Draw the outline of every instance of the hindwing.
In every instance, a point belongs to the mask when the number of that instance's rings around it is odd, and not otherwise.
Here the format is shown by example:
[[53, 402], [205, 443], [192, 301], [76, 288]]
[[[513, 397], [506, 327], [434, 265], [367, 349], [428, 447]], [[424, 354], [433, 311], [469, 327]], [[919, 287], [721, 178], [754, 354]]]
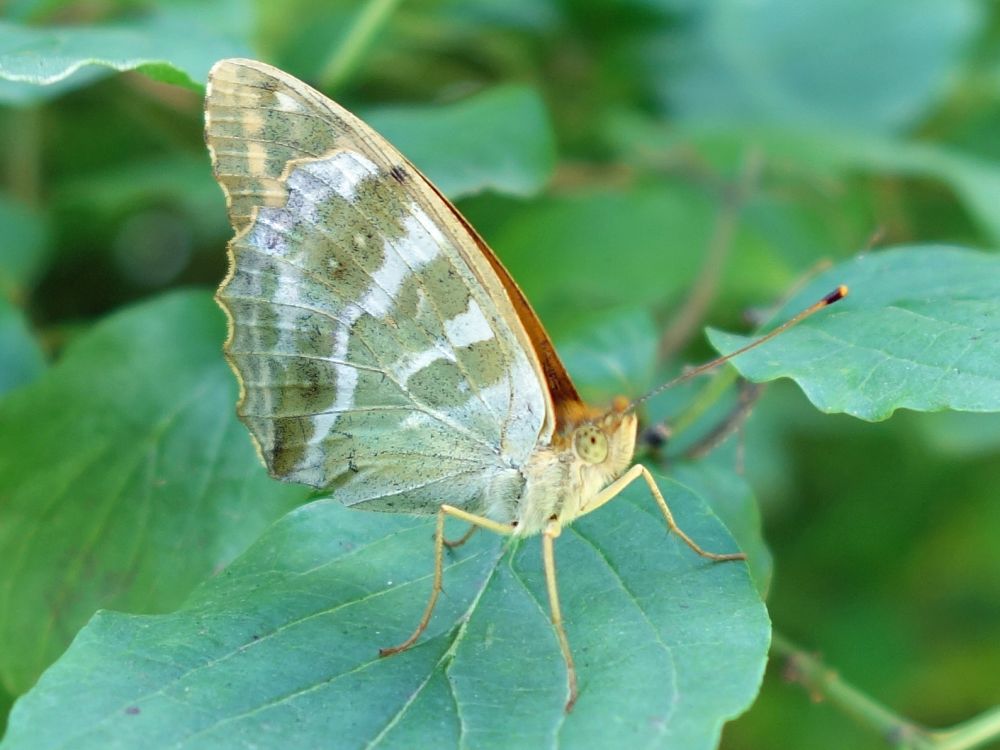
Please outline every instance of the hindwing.
[[507, 288], [479, 239], [449, 203], [390, 144], [340, 106], [283, 72], [252, 60], [223, 60], [212, 69], [206, 101], [206, 138], [236, 234], [229, 246], [230, 270], [217, 295], [231, 322], [226, 354], [242, 385], [238, 413], [248, 426], [272, 475], [330, 490], [344, 503], [384, 510], [433, 513], [442, 502], [480, 510], [489, 494], [516, 497], [522, 480], [519, 469], [538, 443], [550, 439], [555, 420], [546, 373]]

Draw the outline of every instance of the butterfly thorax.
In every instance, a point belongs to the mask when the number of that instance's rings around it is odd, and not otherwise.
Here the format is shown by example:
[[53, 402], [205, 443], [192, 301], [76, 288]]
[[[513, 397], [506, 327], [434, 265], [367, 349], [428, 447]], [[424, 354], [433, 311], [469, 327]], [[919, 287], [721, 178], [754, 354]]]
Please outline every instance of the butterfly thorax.
[[589, 505], [602, 489], [624, 472], [632, 462], [635, 445], [637, 420], [633, 413], [613, 409], [607, 412], [597, 411], [578, 403], [562, 414], [561, 428], [556, 432], [550, 445], [539, 447], [530, 457], [523, 470], [526, 481], [522, 495], [514, 511], [519, 535], [539, 534], [550, 520], [557, 519], [564, 525], [590, 510]]

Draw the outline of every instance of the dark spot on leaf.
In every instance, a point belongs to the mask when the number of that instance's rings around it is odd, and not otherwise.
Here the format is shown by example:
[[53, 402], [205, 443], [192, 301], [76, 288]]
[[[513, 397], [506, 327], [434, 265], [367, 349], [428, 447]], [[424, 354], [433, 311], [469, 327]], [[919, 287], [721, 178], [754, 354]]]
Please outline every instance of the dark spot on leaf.
[[129, 706], [125, 708], [125, 713], [128, 715], [138, 715], [141, 710], [138, 706]]

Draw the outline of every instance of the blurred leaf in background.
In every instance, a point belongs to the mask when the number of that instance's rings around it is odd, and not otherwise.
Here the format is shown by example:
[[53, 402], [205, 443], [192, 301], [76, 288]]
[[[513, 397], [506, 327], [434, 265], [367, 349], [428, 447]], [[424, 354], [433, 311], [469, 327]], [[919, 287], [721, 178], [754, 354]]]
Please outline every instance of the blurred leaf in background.
[[[234, 674], [257, 686], [281, 686], [282, 664], [324, 663], [332, 652], [293, 632], [254, 647], [256, 629], [388, 588], [387, 576], [419, 575], [389, 558], [430, 565], [422, 521], [354, 514], [317, 502], [277, 519], [309, 494], [267, 479], [234, 415], [235, 383], [222, 361], [223, 318], [207, 297], [225, 272], [226, 213], [203, 147], [200, 88], [213, 61], [238, 54], [264, 59], [319, 87], [373, 123], [449, 194], [493, 246], [538, 309], [587, 397], [600, 404], [617, 393], [636, 395], [711, 354], [703, 326], [745, 333], [814, 299], [834, 283], [858, 281], [849, 300], [737, 364], [750, 378], [797, 377], [817, 406], [886, 421], [823, 414], [788, 380], [768, 385], [742, 430], [702, 462], [686, 457], [738, 410], [734, 369], [687, 384], [649, 403], [648, 421], [667, 419], [673, 436], [650, 455], [674, 479], [674, 501], [716, 529], [707, 501], [751, 556], [751, 573], [778, 631], [805, 646], [871, 698], [927, 726], [950, 726], [996, 706], [1000, 667], [999, 440], [996, 338], [1000, 181], [1000, 16], [994, 4], [969, 0], [759, 0], [487, 0], [365, 1], [7, 0], [0, 23], [0, 622], [0, 711], [27, 692], [5, 747], [44, 747], [84, 730], [94, 747], [135, 746], [130, 733], [165, 717], [135, 700], [184, 680], [224, 709], [182, 729], [215, 738], [213, 721], [247, 730], [227, 738], [271, 742], [260, 724], [240, 722], [239, 698], [223, 673], [196, 668], [232, 648]], [[743, 601], [756, 618], [726, 631], [747, 638], [737, 690], [660, 720], [630, 724], [651, 747], [713, 747], [723, 722], [751, 701], [767, 629], [748, 577], [717, 585], [633, 525], [647, 508], [638, 494], [574, 529], [565, 566], [582, 565], [566, 610], [571, 636], [606, 683], [611, 714], [627, 690], [654, 678], [615, 671], [612, 640], [651, 612], [679, 652], [696, 641], [670, 613], [695, 601], [701, 613]], [[533, 552], [527, 544], [487, 585], [474, 579], [495, 542], [480, 539], [452, 560], [455, 598], [426, 650], [407, 655], [429, 687], [411, 719], [357, 738], [404, 745], [420, 737], [456, 742], [446, 685], [481, 677], [467, 651], [451, 666], [433, 667], [467, 606], [462, 592], [485, 592], [469, 624], [482, 644], [503, 643], [500, 621], [549, 656]], [[775, 658], [756, 704], [722, 733], [722, 748], [880, 748], [884, 738], [785, 680]], [[600, 740], [611, 718], [582, 704], [569, 722], [544, 711], [531, 715], [533, 737]], [[599, 622], [619, 586], [586, 550], [608, 554], [639, 603], [610, 628]], [[722, 668], [703, 643], [673, 675], [706, 691]], [[103, 687], [84, 696], [99, 710], [68, 723], [48, 722], [51, 701], [61, 710], [95, 674]], [[330, 638], [376, 639], [377, 626], [354, 609], [338, 610]], [[524, 675], [547, 701], [561, 682], [540, 667]], [[509, 746], [510, 728], [486, 724], [477, 746]], [[664, 345], [663, 333], [693, 310], [678, 351]], [[386, 540], [350, 559], [351, 534]], [[822, 278], [803, 284], [823, 260], [835, 264]], [[400, 603], [420, 609], [416, 592], [400, 589]], [[659, 580], [641, 576], [643, 565], [670, 572]], [[373, 727], [380, 715], [350, 706]], [[985, 413], [908, 411], [944, 407]], [[406, 672], [407, 661], [376, 666]], [[242, 697], [266, 703], [266, 689]]]

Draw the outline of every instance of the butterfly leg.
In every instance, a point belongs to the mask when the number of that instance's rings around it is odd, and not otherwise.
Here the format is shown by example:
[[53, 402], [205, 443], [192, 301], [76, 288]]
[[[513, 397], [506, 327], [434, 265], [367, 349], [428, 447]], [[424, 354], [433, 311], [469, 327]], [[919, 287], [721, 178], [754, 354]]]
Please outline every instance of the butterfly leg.
[[480, 527], [471, 523], [469, 528], [460, 538], [453, 540], [443, 539], [443, 545], [450, 549], [455, 549], [465, 544], [476, 531]]
[[429, 624], [433, 611], [442, 588], [443, 558], [443, 549], [446, 543], [444, 536], [445, 520], [449, 515], [472, 524], [472, 528], [484, 528], [505, 536], [511, 535], [514, 531], [513, 527], [462, 510], [448, 505], [441, 505], [438, 513], [435, 537], [435, 561], [433, 582], [431, 595], [421, 620], [411, 636], [397, 646], [379, 649], [379, 655], [384, 657], [405, 651], [413, 645]]
[[586, 506], [586, 512], [591, 512], [612, 499], [619, 494], [630, 484], [641, 476], [648, 486], [670, 529], [695, 552], [701, 556], [715, 561], [738, 560], [745, 560], [747, 556], [743, 553], [715, 553], [704, 550], [682, 530], [678, 526], [655, 480], [648, 470], [642, 464], [635, 464], [627, 472], [604, 489], [591, 501]]
[[567, 669], [568, 687], [568, 698], [565, 709], [568, 714], [578, 698], [577, 682], [575, 666], [567, 637], [564, 628], [558, 593], [554, 553], [554, 539], [561, 534], [561, 525], [557, 520], [553, 520], [548, 523], [542, 535], [543, 561], [551, 614], [551, 621], [557, 636]]

